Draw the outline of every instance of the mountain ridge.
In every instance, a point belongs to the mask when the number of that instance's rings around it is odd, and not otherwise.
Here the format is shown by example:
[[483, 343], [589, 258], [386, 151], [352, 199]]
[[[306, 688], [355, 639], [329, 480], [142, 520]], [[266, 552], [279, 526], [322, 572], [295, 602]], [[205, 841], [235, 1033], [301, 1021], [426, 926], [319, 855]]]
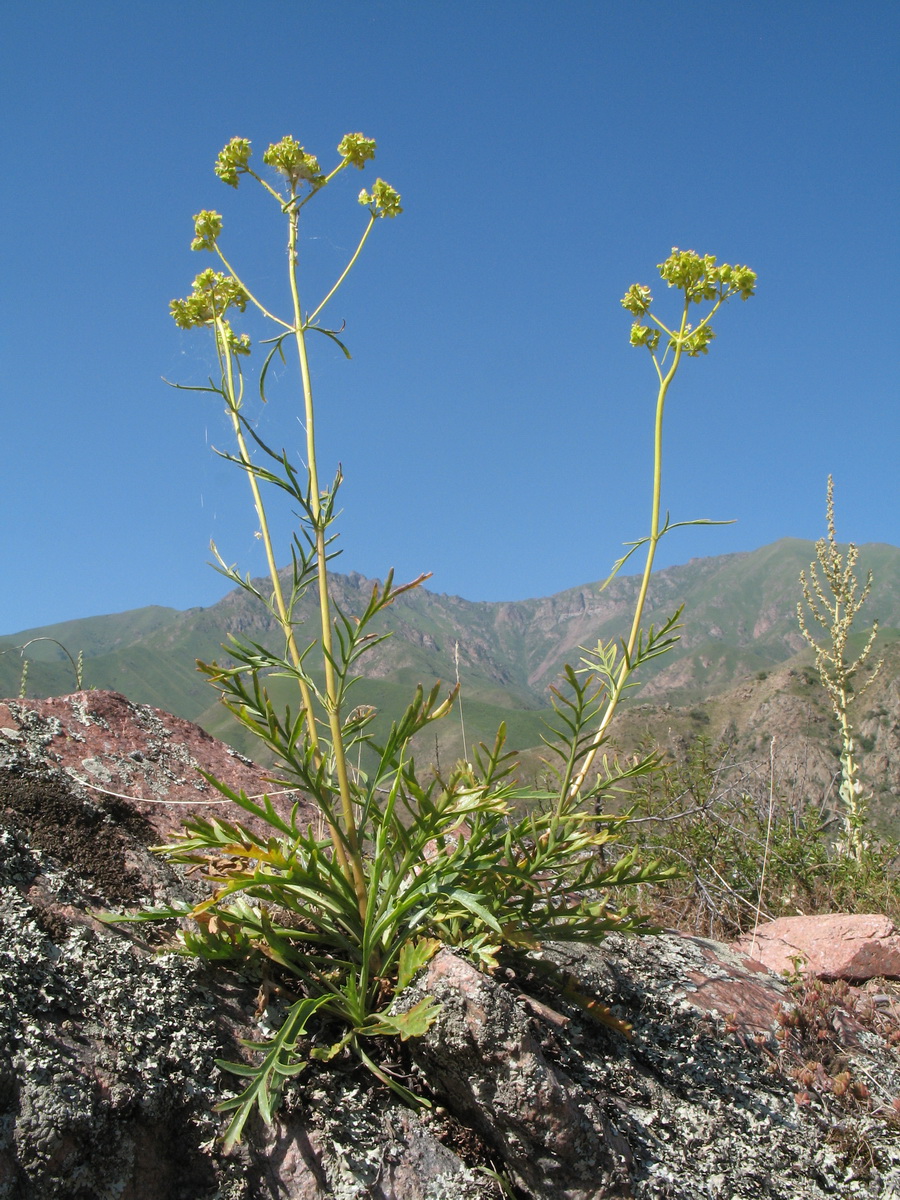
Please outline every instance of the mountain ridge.
[[[581, 648], [624, 635], [640, 580], [638, 575], [619, 575], [605, 589], [600, 582], [586, 583], [551, 595], [516, 601], [474, 601], [421, 587], [398, 598], [382, 624], [394, 635], [370, 656], [365, 674], [373, 679], [419, 672], [431, 680], [455, 678], [457, 652], [461, 677], [477, 693], [507, 691], [524, 708], [545, 707], [547, 691], [567, 661], [577, 661]], [[700, 696], [711, 650], [727, 650], [734, 661], [723, 669], [729, 679], [785, 661], [805, 647], [793, 611], [800, 597], [799, 574], [814, 559], [815, 543], [786, 538], [759, 549], [691, 560], [659, 570], [652, 579], [645, 624], [659, 623], [684, 604], [679, 644], [669, 656], [643, 676], [647, 694], [678, 692], [685, 701]], [[233, 589], [213, 605], [180, 610], [153, 605], [121, 613], [78, 619], [0, 636], [0, 690], [8, 693], [21, 668], [13, 651], [30, 639], [54, 638], [74, 657], [83, 652], [88, 683], [130, 693], [142, 671], [146, 674], [143, 701], [166, 707], [168, 685], [155, 684], [149, 656], [165, 660], [192, 711], [170, 710], [194, 720], [209, 689], [188, 687], [177, 660], [192, 678], [195, 659], [216, 659], [228, 634], [264, 638], [276, 629], [260, 606], [239, 589]], [[860, 548], [860, 564], [871, 565], [875, 578], [867, 608], [885, 630], [900, 628], [900, 548], [874, 543]], [[33, 641], [26, 654], [31, 663], [28, 686], [36, 697], [45, 686], [56, 688], [71, 669], [62, 650], [51, 641]], [[354, 572], [333, 575], [336, 601], [352, 614], [377, 581]], [[298, 623], [314, 629], [315, 603], [309, 595], [297, 607]], [[690, 684], [675, 682], [686, 670], [678, 665], [685, 656], [695, 661]]]
[[[406, 705], [416, 684], [462, 681], [462, 712], [442, 725], [441, 741], [417, 752], [457, 757], [475, 741], [492, 738], [501, 720], [507, 723], [511, 743], [520, 750], [540, 745], [549, 713], [550, 688], [567, 662], [577, 667], [585, 647], [626, 635], [640, 582], [638, 575], [619, 575], [605, 587], [599, 581], [520, 601], [476, 601], [419, 588], [401, 595], [383, 617], [381, 629], [392, 634], [364, 660], [366, 676], [357, 686], [356, 702], [373, 704], [386, 722]], [[618, 723], [635, 728], [627, 713], [642, 709], [644, 723], [665, 744], [667, 728], [698, 729], [690, 712], [703, 710], [699, 729], [718, 736], [740, 723], [759, 741], [761, 726], [750, 699], [723, 700], [747, 684], [768, 712], [774, 710], [762, 680], [776, 675], [787, 696], [812, 660], [797, 626], [796, 605], [802, 596], [798, 575], [815, 559], [815, 542], [786, 538], [759, 549], [696, 559], [659, 570], [652, 579], [645, 625], [659, 624], [684, 604], [680, 640], [669, 654], [648, 664]], [[71, 621], [0, 637], [0, 695], [19, 695], [22, 663], [17, 647], [30, 638], [56, 638], [74, 658], [84, 653], [84, 685], [112, 690], [196, 722], [245, 753], [257, 753], [221, 706], [194, 662], [221, 659], [228, 634], [278, 646], [278, 630], [261, 605], [238, 588], [213, 605], [179, 610], [153, 605], [123, 613]], [[859, 547], [859, 581], [872, 569], [874, 586], [857, 631], [861, 636], [877, 616], [882, 647], [900, 639], [900, 548], [874, 543]], [[864, 734], [877, 744], [886, 787], [900, 787], [900, 719], [900, 697], [888, 687], [900, 673], [900, 656], [890, 655], [891, 676], [869, 705], [888, 714]], [[28, 649], [27, 694], [38, 698], [75, 690], [72, 665], [54, 641], [35, 641]], [[333, 575], [334, 597], [345, 613], [360, 612], [375, 581], [353, 572]], [[314, 596], [308, 593], [296, 609], [301, 641], [307, 626], [312, 641], [318, 620]], [[815, 700], [816, 719], [802, 737], [827, 738], [828, 708], [823, 696]], [[277, 702], [296, 703], [285, 681], [273, 680], [270, 689]], [[819, 777], [832, 759], [817, 749]], [[804, 683], [802, 702], [808, 709], [814, 690]], [[789, 718], [801, 736], [797, 714]]]

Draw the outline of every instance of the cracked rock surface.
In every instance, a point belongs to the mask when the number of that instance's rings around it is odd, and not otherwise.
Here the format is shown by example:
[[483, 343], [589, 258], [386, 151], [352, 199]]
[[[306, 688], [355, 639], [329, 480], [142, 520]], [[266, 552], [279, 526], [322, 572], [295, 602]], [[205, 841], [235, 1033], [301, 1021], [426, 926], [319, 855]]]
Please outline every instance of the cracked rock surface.
[[[825, 1102], [797, 1105], [797, 1084], [779, 1070], [774, 1015], [789, 999], [785, 983], [715, 943], [674, 934], [631, 940], [611, 934], [600, 946], [545, 945], [535, 976], [517, 974], [514, 987], [484, 976], [445, 949], [438, 954], [402, 1002], [409, 1005], [428, 992], [444, 1005], [436, 1023], [410, 1050], [438, 1095], [445, 1096], [501, 1154], [522, 1195], [550, 1200], [603, 1200], [622, 1197], [704, 1200], [819, 1200], [824, 1197], [900, 1197], [900, 1145], [896, 1128], [867, 1113], [848, 1114]], [[898, 1094], [900, 1069], [895, 1051], [865, 1036], [846, 1048], [858, 1071], [878, 1078], [886, 1094]], [[533, 991], [545, 1008], [521, 1001]], [[615, 1027], [623, 1019], [632, 1026], [628, 1037]]]

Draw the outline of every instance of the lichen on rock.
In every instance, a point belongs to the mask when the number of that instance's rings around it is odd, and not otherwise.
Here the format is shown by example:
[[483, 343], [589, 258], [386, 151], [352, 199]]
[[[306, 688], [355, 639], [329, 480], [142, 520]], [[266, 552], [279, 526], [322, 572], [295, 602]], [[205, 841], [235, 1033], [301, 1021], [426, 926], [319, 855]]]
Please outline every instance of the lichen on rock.
[[[413, 1113], [348, 1057], [311, 1067], [285, 1088], [285, 1103], [271, 1129], [252, 1119], [233, 1155], [221, 1153], [225, 1121], [212, 1108], [237, 1082], [215, 1065], [250, 1053], [239, 1041], [265, 1032], [257, 1012], [259, 980], [172, 953], [173, 940], [157, 926], [102, 924], [96, 910], [198, 899], [198, 884], [147, 850], [158, 838], [159, 818], [151, 806], [99, 793], [73, 782], [87, 756], [145, 754], [151, 722], [169, 723], [118, 698], [89, 696], [80, 710], [31, 719], [8, 702], [0, 733], [0, 1200], [497, 1200], [499, 1177], [517, 1200], [891, 1200], [900, 1198], [900, 1141], [894, 1100], [900, 1093], [897, 1041], [836, 1011], [828, 1017], [843, 1071], [870, 1084], [872, 1100], [854, 1104], [792, 1077], [786, 1059], [795, 1006], [805, 1002], [785, 981], [724, 945], [671, 933], [631, 939], [611, 935], [599, 945], [551, 944], [486, 976], [447, 948], [440, 951], [396, 1003], [406, 1008], [429, 994], [443, 1005], [426, 1036], [394, 1046], [395, 1070], [434, 1107]], [[182, 763], [212, 739], [170, 734], [166, 763]], [[116, 743], [104, 750], [93, 738], [116, 725]], [[234, 765], [223, 748], [209, 752]]]

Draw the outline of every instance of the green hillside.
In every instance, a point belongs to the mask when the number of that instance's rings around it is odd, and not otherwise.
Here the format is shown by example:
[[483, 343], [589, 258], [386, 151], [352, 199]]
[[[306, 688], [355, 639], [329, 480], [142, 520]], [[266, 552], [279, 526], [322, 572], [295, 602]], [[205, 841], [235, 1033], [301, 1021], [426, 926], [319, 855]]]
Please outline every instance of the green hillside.
[[[521, 749], [539, 745], [549, 707], [549, 690], [567, 661], [578, 665], [582, 648], [626, 633], [639, 580], [634, 576], [623, 576], [604, 589], [596, 582], [543, 598], [503, 603], [473, 602], [420, 589], [402, 595], [382, 617], [382, 629], [393, 634], [365, 660], [367, 678], [358, 685], [358, 703], [375, 704], [383, 723], [400, 713], [418, 683], [453, 682], [459, 669], [467, 743], [491, 739], [501, 719], [507, 722], [510, 744]], [[648, 622], [662, 622], [680, 605], [684, 605], [682, 637], [672, 653], [652, 663], [628, 699], [630, 708], [705, 706], [746, 681], [765, 677], [806, 654], [796, 621], [800, 573], [815, 557], [814, 543], [788, 538], [754, 552], [699, 559], [658, 572], [651, 586]], [[221, 708], [194, 662], [224, 659], [221, 647], [228, 635], [277, 645], [277, 633], [263, 608], [243, 591], [234, 590], [213, 606], [180, 611], [157, 607], [63, 623], [0, 637], [0, 693], [14, 697], [19, 691], [23, 659], [16, 648], [32, 638], [55, 638], [76, 658], [83, 652], [85, 686], [112, 689], [197, 722], [247, 753], [259, 754]], [[885, 544], [861, 547], [860, 574], [871, 568], [876, 579], [865, 615], [886, 630], [900, 629], [900, 549]], [[62, 650], [51, 641], [36, 641], [28, 649], [27, 695], [38, 697], [74, 691], [73, 669]], [[362, 611], [374, 582], [354, 573], [334, 576], [335, 599], [347, 613]], [[454, 760], [463, 749], [459, 713], [441, 726], [441, 742], [417, 748], [419, 755]], [[297, 610], [301, 643], [305, 626], [313, 638], [318, 618], [311, 593]], [[271, 691], [281, 697], [284, 685], [275, 680]]]

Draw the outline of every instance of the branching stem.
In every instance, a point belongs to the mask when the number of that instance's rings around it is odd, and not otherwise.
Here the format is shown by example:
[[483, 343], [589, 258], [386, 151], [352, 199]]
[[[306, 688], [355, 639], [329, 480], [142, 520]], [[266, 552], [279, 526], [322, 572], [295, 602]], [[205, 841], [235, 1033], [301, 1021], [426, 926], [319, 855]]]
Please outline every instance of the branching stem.
[[[280, 624], [293, 665], [299, 670], [302, 661], [277, 569], [265, 506], [256, 476], [249, 468], [247, 472], [264, 548]], [[215, 325], [216, 343], [225, 380], [228, 411], [239, 450], [239, 460], [248, 468], [253, 466], [240, 418], [243, 385], [235, 380], [234, 357], [229, 347], [227, 331], [222, 318], [218, 318]], [[299, 684], [311, 742], [317, 749], [318, 741], [312, 698], [307, 683], [300, 677]]]

